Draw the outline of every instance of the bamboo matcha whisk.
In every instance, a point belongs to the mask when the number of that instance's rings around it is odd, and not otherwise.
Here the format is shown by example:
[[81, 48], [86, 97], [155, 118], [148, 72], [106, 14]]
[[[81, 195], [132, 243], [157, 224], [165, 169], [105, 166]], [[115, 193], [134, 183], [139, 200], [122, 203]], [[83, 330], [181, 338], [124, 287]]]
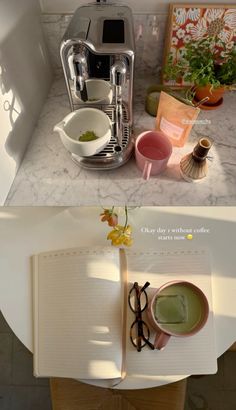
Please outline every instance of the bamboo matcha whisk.
[[207, 176], [208, 169], [207, 158], [208, 152], [212, 145], [212, 141], [206, 137], [202, 137], [198, 142], [196, 146], [194, 147], [193, 152], [188, 154], [181, 159], [180, 164], [180, 171], [182, 176], [186, 181], [191, 182], [197, 181], [202, 179]]

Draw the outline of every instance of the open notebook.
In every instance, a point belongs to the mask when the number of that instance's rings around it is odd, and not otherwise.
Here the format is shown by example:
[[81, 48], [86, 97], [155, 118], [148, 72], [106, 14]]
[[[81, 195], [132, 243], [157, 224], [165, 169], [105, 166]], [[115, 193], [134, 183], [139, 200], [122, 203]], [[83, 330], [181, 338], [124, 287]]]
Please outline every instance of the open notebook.
[[[67, 377], [83, 379], [112, 379], [123, 378], [125, 374], [138, 374], [159, 375], [178, 375], [215, 373], [217, 369], [212, 307], [211, 280], [209, 257], [205, 251], [174, 251], [168, 252], [124, 250], [106, 248], [79, 248], [42, 253], [33, 257], [34, 335], [34, 374], [39, 377]], [[151, 297], [155, 289], [167, 282], [176, 279], [189, 281], [200, 287], [207, 297], [210, 309], [209, 319], [203, 329], [194, 336], [183, 338], [172, 337], [163, 351], [153, 351], [146, 347], [139, 354], [130, 342], [129, 335], [130, 326], [134, 319], [127, 303], [127, 291], [136, 280], [141, 285], [148, 281], [152, 284], [148, 290], [148, 297]]]

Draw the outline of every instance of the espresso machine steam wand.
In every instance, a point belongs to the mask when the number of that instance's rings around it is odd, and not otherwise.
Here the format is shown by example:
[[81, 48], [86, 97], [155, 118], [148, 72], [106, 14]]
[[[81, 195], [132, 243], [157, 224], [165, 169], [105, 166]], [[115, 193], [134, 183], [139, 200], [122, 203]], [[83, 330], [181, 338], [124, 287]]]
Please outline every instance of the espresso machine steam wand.
[[123, 124], [122, 101], [122, 86], [123, 88], [126, 82], [127, 68], [125, 62], [121, 60], [117, 60], [111, 67], [110, 76], [111, 85], [114, 87], [115, 107], [116, 107], [115, 112], [115, 132], [117, 140], [118, 145], [122, 148], [123, 130]]

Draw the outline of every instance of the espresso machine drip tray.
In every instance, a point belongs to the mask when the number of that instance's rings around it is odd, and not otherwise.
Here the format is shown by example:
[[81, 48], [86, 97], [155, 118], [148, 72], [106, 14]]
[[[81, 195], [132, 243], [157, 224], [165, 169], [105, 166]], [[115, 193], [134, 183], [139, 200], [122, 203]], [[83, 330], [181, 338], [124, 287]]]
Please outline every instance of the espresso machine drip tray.
[[93, 107], [103, 110], [109, 117], [112, 123], [111, 137], [110, 141], [104, 149], [96, 155], [87, 157], [82, 157], [72, 154], [72, 160], [80, 166], [87, 169], [96, 170], [105, 170], [114, 169], [121, 166], [127, 162], [131, 156], [133, 149], [134, 145], [134, 141], [132, 135], [132, 131], [129, 123], [128, 112], [127, 108], [123, 103], [122, 108], [123, 119], [122, 134], [122, 144], [119, 144], [118, 140], [116, 136], [116, 132], [115, 115], [116, 109], [115, 105], [107, 105], [105, 106], [93, 105]]

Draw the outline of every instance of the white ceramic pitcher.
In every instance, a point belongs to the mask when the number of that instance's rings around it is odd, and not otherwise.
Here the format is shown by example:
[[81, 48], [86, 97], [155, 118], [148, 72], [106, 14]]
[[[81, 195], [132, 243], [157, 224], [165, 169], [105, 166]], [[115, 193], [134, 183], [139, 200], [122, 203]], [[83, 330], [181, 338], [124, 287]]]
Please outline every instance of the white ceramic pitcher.
[[[80, 156], [91, 156], [100, 152], [108, 143], [111, 137], [111, 122], [108, 116], [101, 110], [93, 108], [82, 108], [69, 114], [59, 123], [54, 127], [54, 131], [58, 131], [62, 142], [68, 151]], [[81, 135], [88, 131], [93, 131], [98, 138], [91, 141], [78, 141]]]

